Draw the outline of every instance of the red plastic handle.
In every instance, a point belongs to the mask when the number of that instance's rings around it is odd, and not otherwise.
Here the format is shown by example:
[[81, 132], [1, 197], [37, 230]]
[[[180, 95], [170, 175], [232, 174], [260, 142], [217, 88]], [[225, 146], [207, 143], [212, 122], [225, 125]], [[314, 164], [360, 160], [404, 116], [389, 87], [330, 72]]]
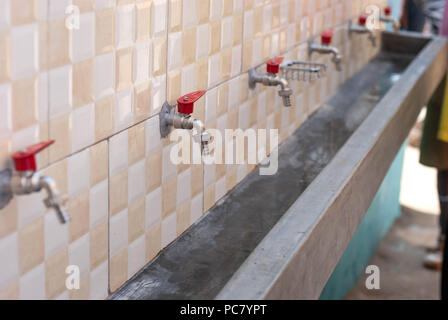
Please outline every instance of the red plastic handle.
[[327, 31], [322, 32], [321, 36], [321, 40], [322, 44], [328, 45], [331, 44], [333, 35], [334, 35], [334, 31], [331, 29], [329, 30], [325, 30]]
[[206, 92], [207, 91], [195, 91], [197, 92], [190, 93], [186, 95], [181, 97], [177, 100], [178, 104], [178, 111], [179, 113], [188, 114], [192, 114], [194, 110], [194, 103], [203, 96]]
[[360, 16], [359, 19], [359, 23], [361, 26], [365, 26], [368, 18], [369, 16], [368, 14], [364, 14]]
[[50, 141], [42, 142], [28, 147], [24, 150], [16, 151], [12, 156], [15, 166], [16, 170], [20, 172], [27, 171], [36, 171], [37, 167], [35, 157], [35, 155], [46, 148], [51, 145], [56, 141], [51, 140]]
[[386, 6], [384, 10], [384, 12], [386, 16], [390, 16], [392, 13], [392, 8], [389, 4], [389, 6]]
[[284, 57], [279, 57], [272, 59], [267, 62], [267, 72], [272, 74], [276, 74], [279, 72], [280, 66], [284, 59]]

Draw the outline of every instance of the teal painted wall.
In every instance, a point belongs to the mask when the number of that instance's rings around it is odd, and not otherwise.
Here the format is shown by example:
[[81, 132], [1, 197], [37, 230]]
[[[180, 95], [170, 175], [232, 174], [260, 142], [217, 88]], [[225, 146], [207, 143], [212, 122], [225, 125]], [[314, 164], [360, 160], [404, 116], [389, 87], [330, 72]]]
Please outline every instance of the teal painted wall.
[[347, 294], [356, 284], [361, 275], [365, 274], [365, 269], [380, 243], [382, 239], [387, 233], [395, 220], [401, 215], [400, 198], [401, 180], [404, 156], [404, 151], [407, 143], [405, 143], [393, 163], [371, 205], [338, 264], [326, 285], [321, 295], [320, 299], [325, 300], [334, 300], [343, 299]]

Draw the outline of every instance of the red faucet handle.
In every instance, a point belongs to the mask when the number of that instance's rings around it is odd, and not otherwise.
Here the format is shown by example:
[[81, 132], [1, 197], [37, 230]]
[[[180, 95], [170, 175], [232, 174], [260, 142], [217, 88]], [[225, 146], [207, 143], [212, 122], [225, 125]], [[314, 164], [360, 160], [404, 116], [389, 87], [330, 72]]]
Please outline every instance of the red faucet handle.
[[36, 171], [37, 167], [35, 157], [36, 154], [53, 144], [55, 141], [51, 139], [50, 141], [42, 142], [36, 144], [28, 147], [26, 149], [15, 152], [12, 156], [14, 163], [16, 171], [22, 172], [25, 171]]
[[194, 103], [203, 96], [206, 92], [207, 91], [195, 91], [197, 92], [193, 92], [181, 97], [177, 100], [178, 104], [178, 111], [179, 113], [188, 114], [192, 114], [194, 110]]
[[271, 59], [267, 63], [267, 72], [272, 74], [276, 74], [279, 73], [280, 64], [283, 62], [284, 58], [285, 57], [279, 57]]
[[329, 30], [325, 30], [327, 31], [322, 32], [321, 36], [321, 40], [322, 44], [328, 45], [331, 44], [334, 33], [335, 32], [331, 29]]
[[367, 20], [369, 16], [368, 14], [362, 14], [359, 18], [359, 23], [361, 26], [365, 26], [367, 22]]
[[384, 8], [384, 12], [386, 16], [390, 16], [392, 13], [392, 7], [389, 5]]

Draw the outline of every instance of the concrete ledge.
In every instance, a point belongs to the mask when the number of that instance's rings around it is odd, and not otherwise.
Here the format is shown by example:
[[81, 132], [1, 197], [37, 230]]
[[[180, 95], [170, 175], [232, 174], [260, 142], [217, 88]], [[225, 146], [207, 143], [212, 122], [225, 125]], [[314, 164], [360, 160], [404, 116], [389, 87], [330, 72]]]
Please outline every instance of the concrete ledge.
[[416, 120], [421, 109], [428, 101], [446, 72], [448, 57], [446, 40], [440, 37], [427, 38], [409, 33], [397, 35], [385, 31], [383, 49], [394, 50], [394, 40], [398, 45], [397, 50], [402, 50], [404, 41], [396, 41], [398, 37], [416, 45], [425, 46], [400, 79], [391, 89], [323, 171], [318, 176], [251, 254], [218, 295], [216, 299], [317, 299], [367, 210], [392, 162]]

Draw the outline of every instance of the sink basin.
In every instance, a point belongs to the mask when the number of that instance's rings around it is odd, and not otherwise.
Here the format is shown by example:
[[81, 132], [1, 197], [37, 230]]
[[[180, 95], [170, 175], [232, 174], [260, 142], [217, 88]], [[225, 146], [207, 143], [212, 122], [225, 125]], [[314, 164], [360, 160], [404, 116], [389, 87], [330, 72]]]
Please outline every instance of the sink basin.
[[261, 176], [254, 171], [203, 218], [116, 293], [111, 299], [317, 299], [369, 206], [392, 162], [416, 120], [421, 109], [427, 102], [445, 74], [448, 57], [446, 40], [438, 37], [431, 38], [416, 34], [383, 32], [381, 52], [338, 90], [334, 96], [279, 148], [279, 172], [274, 176]]

